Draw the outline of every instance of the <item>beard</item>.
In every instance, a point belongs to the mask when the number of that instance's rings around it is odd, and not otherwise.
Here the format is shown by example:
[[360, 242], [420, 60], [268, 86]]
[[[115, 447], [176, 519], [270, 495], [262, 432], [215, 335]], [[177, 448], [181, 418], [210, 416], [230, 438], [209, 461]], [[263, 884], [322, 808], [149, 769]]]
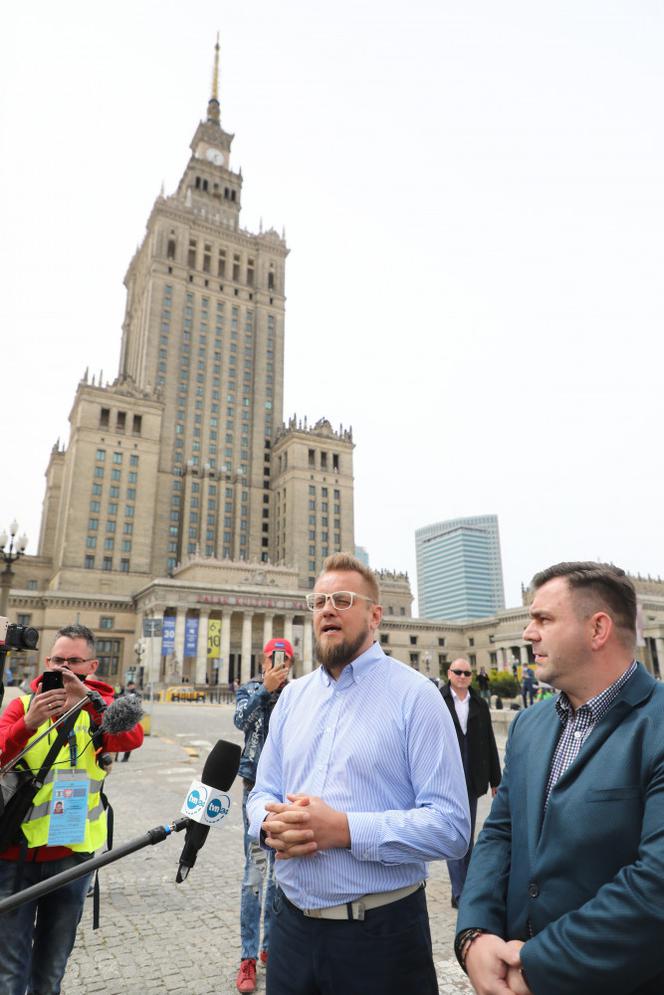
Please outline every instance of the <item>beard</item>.
[[316, 656], [320, 663], [329, 671], [343, 667], [354, 660], [362, 646], [365, 642], [369, 633], [369, 628], [359, 634], [353, 641], [345, 640], [332, 645], [323, 646], [316, 636], [314, 640]]

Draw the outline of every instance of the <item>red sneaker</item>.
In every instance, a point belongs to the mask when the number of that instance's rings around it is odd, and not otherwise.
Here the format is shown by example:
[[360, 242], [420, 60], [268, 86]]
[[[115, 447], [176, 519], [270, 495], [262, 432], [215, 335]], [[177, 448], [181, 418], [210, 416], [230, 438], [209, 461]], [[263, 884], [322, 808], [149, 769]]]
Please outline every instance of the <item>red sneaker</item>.
[[238, 991], [242, 993], [250, 993], [255, 991], [256, 987], [256, 961], [252, 959], [244, 959], [241, 963], [236, 980], [236, 986]]
[[260, 953], [260, 960], [262, 964], [267, 964], [268, 958], [268, 951], [264, 949]]

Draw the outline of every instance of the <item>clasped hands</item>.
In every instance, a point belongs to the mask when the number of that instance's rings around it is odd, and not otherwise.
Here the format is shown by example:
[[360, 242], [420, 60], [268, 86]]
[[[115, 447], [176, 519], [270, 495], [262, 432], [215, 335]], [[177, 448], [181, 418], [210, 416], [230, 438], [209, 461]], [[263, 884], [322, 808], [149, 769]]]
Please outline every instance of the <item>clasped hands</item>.
[[477, 995], [533, 995], [521, 972], [520, 950], [524, 941], [516, 940], [506, 941], [495, 935], [486, 933], [476, 938], [469, 947], [465, 962], [469, 977]]
[[346, 814], [333, 809], [319, 797], [300, 794], [287, 794], [288, 803], [267, 803], [266, 808], [268, 815], [262, 825], [266, 844], [274, 850], [276, 859], [287, 859], [310, 856], [320, 850], [350, 847], [350, 834]]

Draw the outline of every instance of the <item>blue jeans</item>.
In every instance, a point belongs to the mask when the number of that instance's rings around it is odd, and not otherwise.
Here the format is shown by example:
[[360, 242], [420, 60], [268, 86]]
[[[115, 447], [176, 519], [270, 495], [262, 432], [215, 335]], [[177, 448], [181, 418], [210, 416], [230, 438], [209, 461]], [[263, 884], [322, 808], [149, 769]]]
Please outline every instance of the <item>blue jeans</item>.
[[446, 862], [450, 879], [453, 898], [458, 900], [462, 892], [464, 886], [473, 849], [478, 799], [473, 796], [469, 796], [469, 803], [471, 826], [469, 847], [467, 852], [464, 857], [456, 860], [449, 860]]
[[270, 916], [274, 899], [274, 853], [263, 850], [257, 842], [249, 837], [246, 804], [250, 789], [244, 784], [242, 807], [244, 826], [244, 841], [245, 863], [241, 894], [240, 927], [241, 937], [241, 959], [258, 959], [260, 940], [261, 911], [264, 903], [263, 924], [263, 938], [261, 949], [267, 951], [269, 947]]
[[[2, 954], [0, 958], [0, 992], [4, 995], [25, 995], [27, 989], [29, 995], [58, 995], [69, 956], [73, 947], [92, 872], [38, 899], [20, 906], [11, 912], [0, 915], [0, 935], [2, 939]], [[25, 862], [21, 865], [14, 861], [0, 860], [0, 898], [5, 898], [79, 864], [83, 858], [78, 854], [58, 860], [39, 863]], [[20, 875], [17, 888], [17, 871]]]

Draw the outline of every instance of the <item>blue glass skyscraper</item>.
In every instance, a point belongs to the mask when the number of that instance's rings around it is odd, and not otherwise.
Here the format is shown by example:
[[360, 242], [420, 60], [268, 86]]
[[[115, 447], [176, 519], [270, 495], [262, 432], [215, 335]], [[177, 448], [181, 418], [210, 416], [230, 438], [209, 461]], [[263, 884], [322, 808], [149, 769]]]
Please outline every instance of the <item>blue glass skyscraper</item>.
[[439, 522], [416, 530], [416, 548], [419, 616], [428, 619], [469, 619], [489, 616], [505, 607], [498, 520], [496, 515], [486, 515]]

